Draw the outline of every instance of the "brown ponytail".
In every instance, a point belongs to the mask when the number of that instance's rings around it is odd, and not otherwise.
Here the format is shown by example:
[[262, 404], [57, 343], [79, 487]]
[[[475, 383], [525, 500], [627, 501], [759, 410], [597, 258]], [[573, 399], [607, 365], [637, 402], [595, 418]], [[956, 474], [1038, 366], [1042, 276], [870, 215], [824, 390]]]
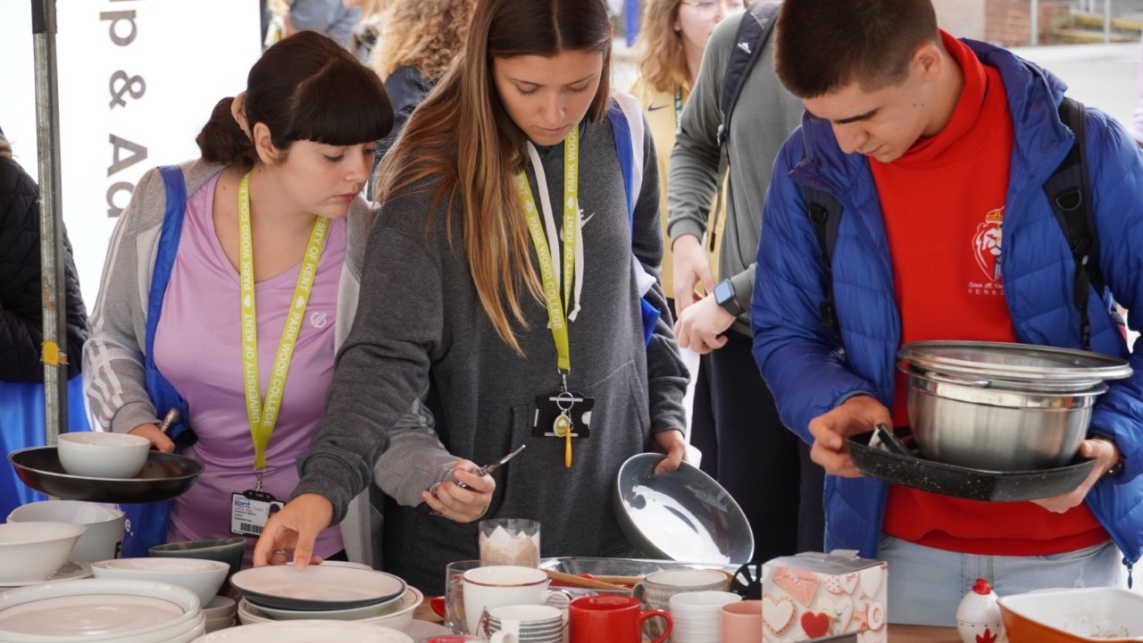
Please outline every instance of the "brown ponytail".
[[252, 142], [233, 117], [231, 109], [234, 97], [226, 97], [219, 101], [213, 110], [209, 120], [196, 138], [203, 159], [209, 162], [227, 165], [240, 165], [251, 168], [257, 160], [257, 154]]

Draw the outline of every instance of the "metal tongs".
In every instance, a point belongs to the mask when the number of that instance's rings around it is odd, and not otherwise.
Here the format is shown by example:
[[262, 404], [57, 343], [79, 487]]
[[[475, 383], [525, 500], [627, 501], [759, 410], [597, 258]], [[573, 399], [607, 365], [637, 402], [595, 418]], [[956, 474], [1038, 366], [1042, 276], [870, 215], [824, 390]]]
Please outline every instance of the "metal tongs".
[[881, 448], [891, 453], [908, 457], [912, 457], [913, 455], [909, 448], [898, 438], [890, 428], [883, 423], [878, 423], [875, 427], [875, 431], [869, 442], [869, 446], [875, 448]]
[[[479, 477], [490, 474], [497, 469], [506, 463], [525, 448], [527, 444], [521, 444], [519, 447], [506, 455], [498, 461], [478, 468], [473, 474]], [[460, 488], [469, 488], [464, 482], [456, 481], [456, 486]]]

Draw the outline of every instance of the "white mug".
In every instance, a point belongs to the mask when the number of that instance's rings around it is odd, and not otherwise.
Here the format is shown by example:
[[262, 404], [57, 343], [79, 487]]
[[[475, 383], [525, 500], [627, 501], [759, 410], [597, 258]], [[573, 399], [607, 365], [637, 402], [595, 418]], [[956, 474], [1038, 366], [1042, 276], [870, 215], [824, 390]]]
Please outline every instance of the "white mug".
[[486, 611], [499, 607], [519, 605], [540, 605], [560, 601], [563, 606], [569, 601], [566, 593], [548, 590], [548, 579], [545, 572], [536, 568], [513, 566], [484, 566], [468, 570], [464, 573], [463, 600], [469, 633], [478, 633]]
[[489, 611], [489, 633], [492, 643], [562, 643], [565, 624], [564, 612], [554, 607], [546, 605], [515, 605], [494, 608]]

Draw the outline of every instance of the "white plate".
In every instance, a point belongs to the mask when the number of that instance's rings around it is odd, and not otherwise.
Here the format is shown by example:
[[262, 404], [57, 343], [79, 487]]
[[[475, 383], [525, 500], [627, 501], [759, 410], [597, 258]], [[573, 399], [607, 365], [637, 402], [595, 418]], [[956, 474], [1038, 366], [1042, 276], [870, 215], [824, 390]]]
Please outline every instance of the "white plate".
[[90, 563], [68, 561], [58, 569], [46, 580], [33, 581], [18, 583], [8, 583], [0, 582], [0, 588], [13, 588], [69, 580], [90, 578], [92, 574]]
[[231, 584], [251, 600], [260, 605], [290, 610], [349, 609], [377, 604], [402, 595], [406, 589], [405, 581], [395, 576], [383, 572], [342, 567], [327, 567], [323, 565], [312, 565], [300, 571], [289, 565], [276, 565], [243, 570], [233, 575], [230, 580]]
[[414, 643], [412, 638], [396, 630], [380, 626], [354, 622], [319, 620], [295, 620], [281, 623], [263, 623], [229, 628], [208, 634], [195, 640], [195, 643], [211, 643], [215, 642], [236, 643], [264, 643], [271, 640], [277, 643], [341, 643], [350, 639], [356, 643]]
[[0, 611], [0, 632], [64, 636], [97, 636], [121, 632], [125, 633], [156, 626], [178, 618], [184, 612], [176, 605], [161, 599], [138, 596], [119, 595], [89, 596], [60, 597], [31, 602]]
[[[148, 641], [169, 641], [182, 638], [181, 634], [201, 626], [203, 620], [197, 597], [189, 590], [168, 584], [150, 581], [85, 579], [58, 583], [48, 583], [0, 591], [0, 640], [11, 641], [30, 640], [46, 642], [71, 641], [78, 640], [72, 635], [63, 636], [47, 634], [15, 634], [4, 620], [11, 616], [16, 627], [22, 627], [20, 614], [38, 610], [42, 602], [71, 597], [79, 599], [80, 606], [72, 606], [76, 610], [88, 612], [82, 605], [100, 606], [108, 603], [111, 597], [125, 598], [128, 604], [139, 605], [141, 598], [150, 610], [155, 604], [150, 601], [159, 601], [162, 608], [157, 611], [166, 617], [156, 624], [149, 625], [132, 622], [130, 617], [117, 616], [122, 630], [116, 629], [110, 634], [83, 635], [83, 641], [114, 641], [118, 643], [144, 643]], [[39, 625], [44, 628], [61, 627], [54, 616]], [[157, 639], [150, 635], [159, 633], [166, 635]], [[113, 618], [109, 625], [114, 626], [116, 622]]]

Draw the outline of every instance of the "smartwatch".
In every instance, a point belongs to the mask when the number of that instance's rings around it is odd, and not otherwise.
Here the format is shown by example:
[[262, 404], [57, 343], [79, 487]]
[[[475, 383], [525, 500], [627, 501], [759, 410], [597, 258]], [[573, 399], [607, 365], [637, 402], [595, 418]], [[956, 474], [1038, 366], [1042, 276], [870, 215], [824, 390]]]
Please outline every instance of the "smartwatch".
[[737, 299], [734, 287], [732, 283], [729, 279], [725, 279], [717, 284], [714, 289], [714, 296], [717, 304], [732, 315], [736, 317], [740, 316], [744, 311]]

